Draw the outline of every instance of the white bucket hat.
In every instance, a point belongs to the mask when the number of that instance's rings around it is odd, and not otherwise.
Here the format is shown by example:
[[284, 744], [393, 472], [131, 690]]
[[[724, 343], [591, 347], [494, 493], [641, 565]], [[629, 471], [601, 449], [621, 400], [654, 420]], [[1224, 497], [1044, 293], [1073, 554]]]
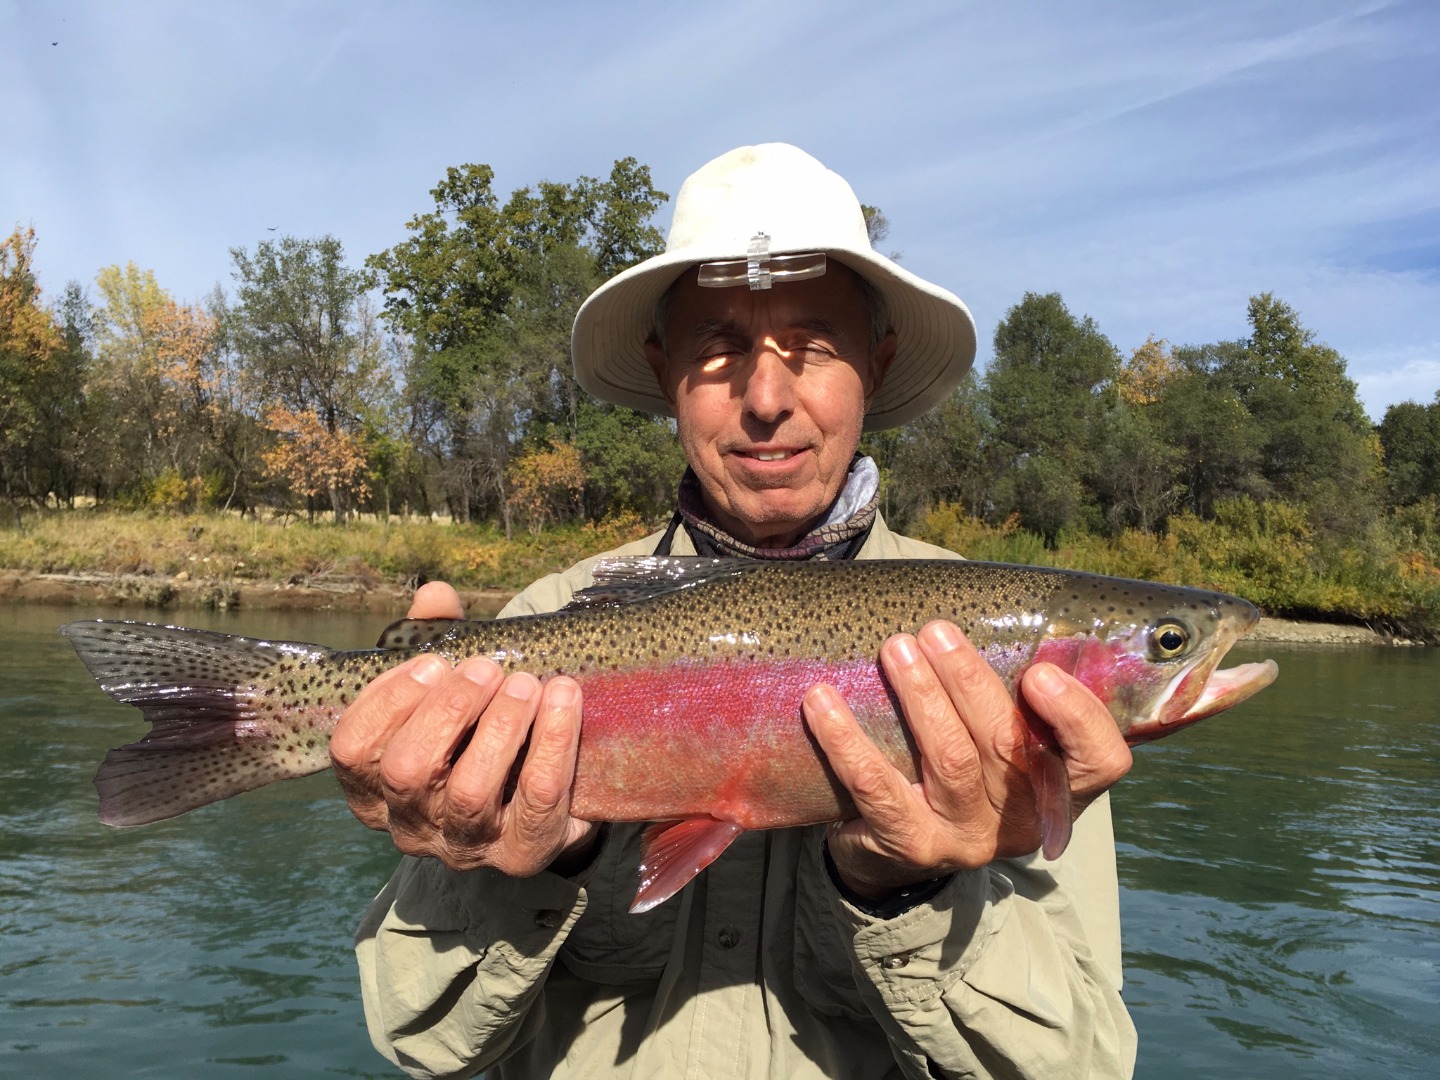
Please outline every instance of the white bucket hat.
[[903, 425], [943, 399], [972, 366], [976, 349], [975, 324], [965, 304], [953, 294], [922, 279], [872, 249], [860, 202], [844, 179], [795, 146], [773, 143], [736, 149], [709, 162], [687, 179], [678, 194], [665, 252], [620, 273], [598, 288], [579, 309], [571, 337], [575, 374], [583, 389], [603, 400], [658, 415], [673, 415], [646, 360], [643, 345], [652, 332], [659, 299], [684, 270], [702, 262], [745, 259], [756, 234], [767, 234], [770, 254], [823, 252], [862, 276], [884, 297], [897, 338], [897, 353], [866, 416], [865, 429], [876, 430]]

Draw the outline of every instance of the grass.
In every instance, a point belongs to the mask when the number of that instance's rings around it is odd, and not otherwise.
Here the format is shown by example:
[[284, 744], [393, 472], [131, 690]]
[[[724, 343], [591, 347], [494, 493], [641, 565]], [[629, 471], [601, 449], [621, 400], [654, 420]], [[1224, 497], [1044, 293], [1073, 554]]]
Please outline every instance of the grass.
[[260, 520], [217, 514], [175, 515], [106, 511], [76, 510], [32, 513], [0, 529], [0, 568], [41, 573], [96, 573], [158, 575], [265, 581], [342, 580], [410, 587], [424, 580], [446, 580], [461, 588], [518, 590], [542, 575], [559, 570], [580, 559], [645, 535], [650, 527], [636, 518], [549, 529], [538, 535], [518, 531], [510, 541], [492, 524], [461, 525], [425, 520], [353, 521], [343, 525], [282, 519]]

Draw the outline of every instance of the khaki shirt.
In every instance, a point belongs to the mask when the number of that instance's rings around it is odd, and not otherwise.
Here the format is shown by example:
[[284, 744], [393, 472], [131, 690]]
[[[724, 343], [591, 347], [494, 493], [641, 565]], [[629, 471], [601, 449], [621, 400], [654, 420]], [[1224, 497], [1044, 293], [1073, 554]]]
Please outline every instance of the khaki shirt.
[[[679, 895], [643, 915], [630, 915], [642, 825], [614, 825], [592, 868], [575, 881], [547, 872], [522, 880], [488, 870], [454, 872], [436, 860], [406, 857], [364, 917], [356, 942], [367, 1023], [376, 1049], [414, 1076], [470, 1076], [488, 1068], [496, 1078], [728, 1078], [1129, 1077], [1135, 1060], [1136, 1034], [1120, 997], [1118, 890], [1109, 803], [1102, 798], [1083, 813], [1066, 854], [1051, 864], [1034, 855], [959, 874], [933, 899], [889, 920], [868, 916], [840, 897], [822, 863], [823, 825], [744, 834]], [[554, 611], [588, 583], [597, 557], [535, 583], [512, 601], [501, 616]], [[858, 558], [956, 558], [953, 553], [894, 534], [878, 519]], [[658, 534], [608, 554], [650, 554]], [[674, 534], [674, 555], [695, 554], [683, 528]]]

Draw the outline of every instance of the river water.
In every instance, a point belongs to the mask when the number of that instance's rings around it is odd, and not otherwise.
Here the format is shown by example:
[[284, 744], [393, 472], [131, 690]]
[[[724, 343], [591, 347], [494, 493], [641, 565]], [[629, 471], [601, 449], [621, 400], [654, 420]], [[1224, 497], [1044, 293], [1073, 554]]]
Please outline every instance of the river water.
[[[1440, 651], [1274, 646], [1247, 648], [1241, 658], [1276, 657], [1282, 678], [1258, 699], [1172, 739], [1139, 750], [1134, 771], [1114, 792], [1126, 951], [1126, 998], [1141, 1033], [1138, 1077], [1167, 1079], [1440, 1076]], [[290, 782], [140, 830], [113, 830], [97, 824], [91, 777], [105, 750], [142, 734], [139, 714], [102, 696], [54, 628], [66, 619], [118, 613], [77, 609], [0, 607], [0, 1077], [386, 1077], [395, 1075], [368, 1045], [349, 940], [359, 914], [396, 860], [387, 840], [351, 820], [328, 775]], [[185, 622], [234, 632], [358, 646], [374, 640], [372, 619], [253, 613], [185, 615]]]

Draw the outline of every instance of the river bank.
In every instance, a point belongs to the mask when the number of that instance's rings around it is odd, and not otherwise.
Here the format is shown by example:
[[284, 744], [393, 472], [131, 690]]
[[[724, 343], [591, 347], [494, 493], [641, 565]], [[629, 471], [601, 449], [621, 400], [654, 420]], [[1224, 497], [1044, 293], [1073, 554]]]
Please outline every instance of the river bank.
[[[0, 603], [64, 606], [143, 606], [159, 612], [216, 609], [287, 611], [339, 611], [402, 618], [409, 605], [411, 591], [397, 586], [325, 577], [298, 577], [282, 583], [190, 577], [183, 572], [178, 575], [84, 573], [80, 574], [47, 574], [0, 570]], [[1248, 640], [1333, 645], [1411, 645], [1360, 625], [1304, 621], [1264, 617]], [[459, 589], [462, 601], [471, 617], [490, 617], [497, 613], [515, 593], [502, 589]]]

